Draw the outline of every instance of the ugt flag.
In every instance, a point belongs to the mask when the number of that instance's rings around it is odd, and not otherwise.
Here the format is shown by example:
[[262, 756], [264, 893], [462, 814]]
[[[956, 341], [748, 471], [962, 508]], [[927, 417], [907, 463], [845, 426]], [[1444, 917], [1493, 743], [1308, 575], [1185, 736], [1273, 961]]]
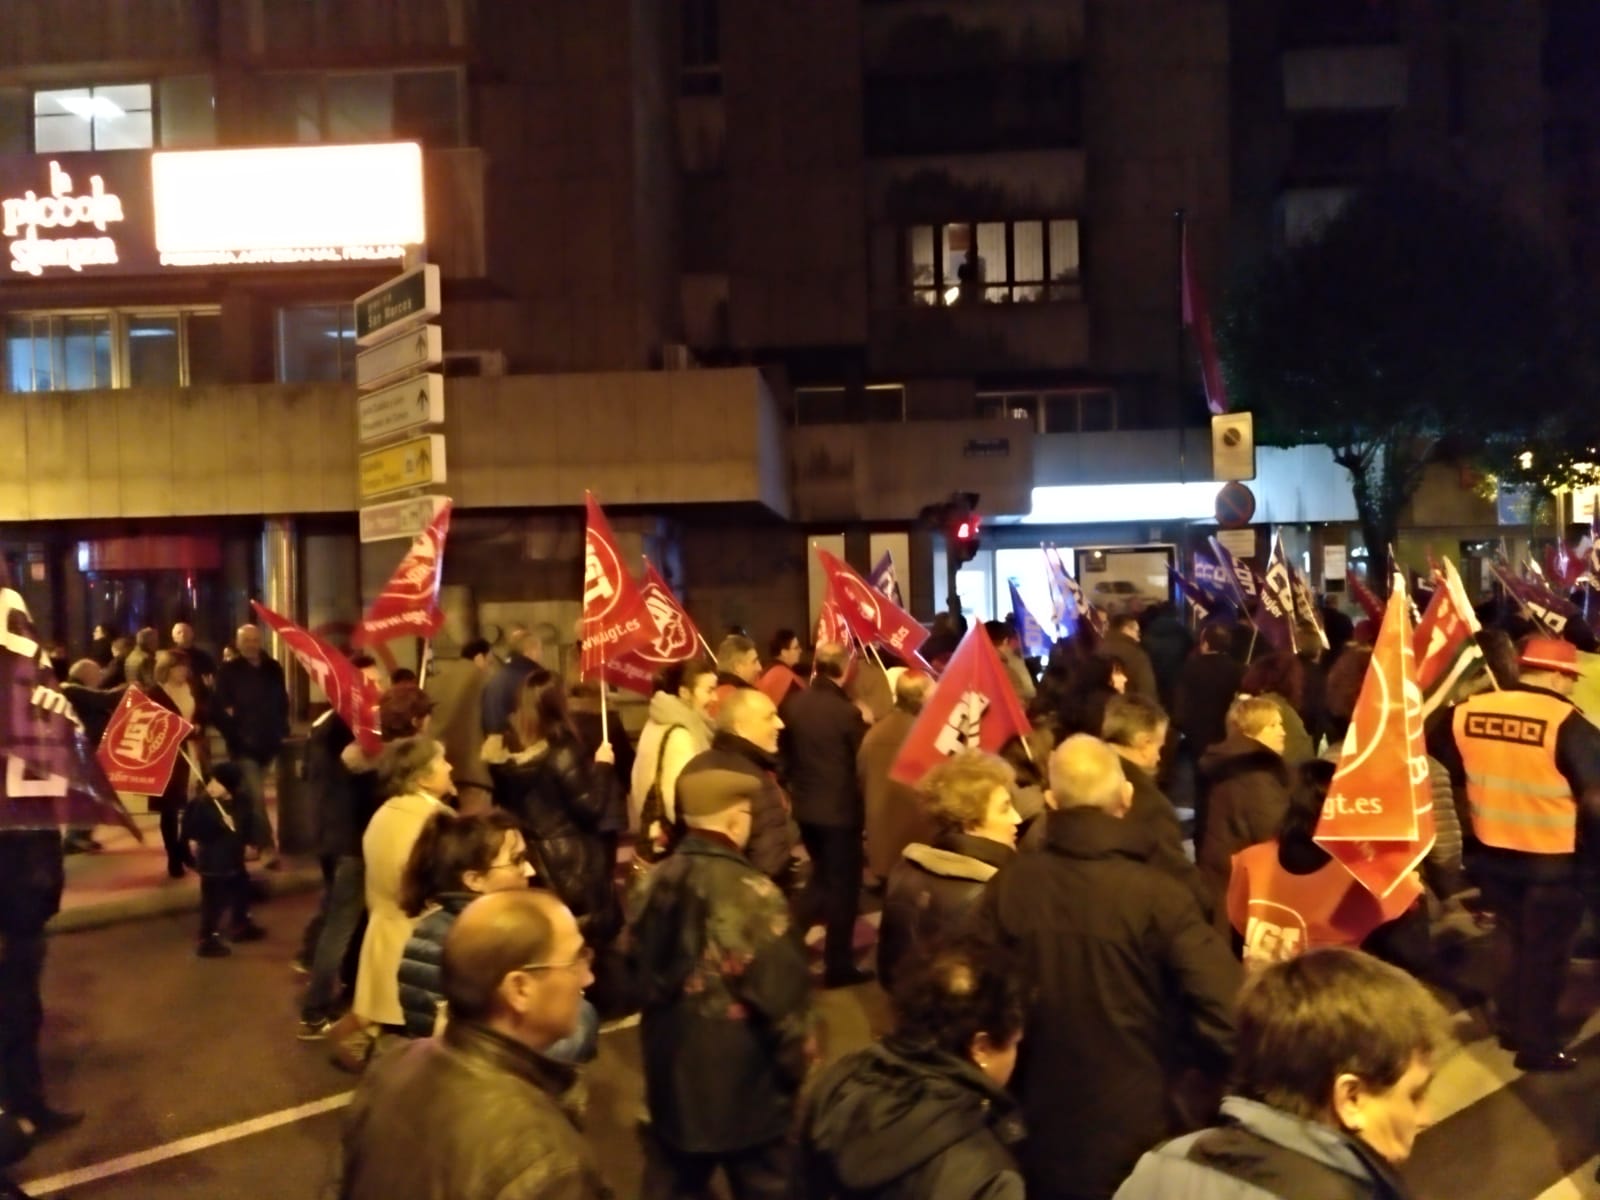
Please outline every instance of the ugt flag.
[[1009, 583], [1011, 601], [1018, 635], [1025, 657], [1048, 658], [1052, 642], [1026, 606], [1019, 592], [1016, 581], [1012, 579]]
[[1424, 719], [1446, 701], [1458, 683], [1483, 664], [1483, 654], [1475, 638], [1480, 626], [1453, 562], [1446, 558], [1436, 569], [1436, 587], [1414, 635], [1414, 656]]
[[96, 755], [109, 781], [118, 791], [151, 796], [160, 795], [167, 787], [184, 744], [195, 727], [180, 715], [154, 702], [136, 686], [129, 685], [107, 725]]
[[589, 677], [615, 658], [650, 647], [658, 635], [642, 592], [623, 565], [617, 544], [601, 507], [591, 492], [586, 491], [585, 573], [582, 598], [581, 633], [581, 675]]
[[654, 676], [666, 666], [693, 658], [699, 649], [700, 636], [695, 624], [663, 578], [647, 559], [645, 566], [645, 579], [640, 589], [647, 609], [656, 628], [656, 636], [646, 648], [613, 659], [605, 665], [605, 677], [614, 685], [648, 696], [652, 694]]
[[260, 620], [281, 638], [327, 698], [331, 707], [352, 732], [364, 753], [374, 757], [381, 749], [377, 713], [380, 697], [378, 689], [348, 658], [321, 638], [253, 600], [252, 607]]
[[453, 504], [447, 499], [424, 530], [416, 538], [386, 585], [352, 633], [351, 643], [353, 647], [385, 642], [401, 636], [433, 637], [443, 625], [444, 617], [438, 603], [444, 551]]
[[917, 650], [929, 636], [929, 631], [866, 581], [844, 562], [818, 545], [816, 552], [828, 578], [828, 594], [851, 631], [863, 642], [880, 642], [898, 654], [908, 657]]
[[0, 560], [0, 731], [0, 752], [5, 758], [4, 784], [0, 791], [0, 829], [57, 829], [63, 826], [121, 825], [142, 842], [143, 834], [122, 805], [90, 747], [81, 722], [67, 697], [60, 691], [48, 659], [41, 652], [25, 601], [11, 585], [4, 563]]
[[1403, 577], [1396, 575], [1373, 653], [1314, 838], [1366, 888], [1381, 899], [1390, 895], [1416, 869], [1435, 841], [1429, 772], [1424, 742], [1421, 693], [1417, 683], [1409, 602]]
[[946, 758], [969, 748], [997, 752], [1013, 737], [1025, 736], [1031, 728], [999, 657], [981, 623], [975, 623], [963, 639], [915, 721], [890, 770], [891, 779], [915, 787], [930, 768]]
[[894, 604], [903, 608], [904, 604], [891, 553], [886, 549], [873, 568], [869, 578], [869, 583]]

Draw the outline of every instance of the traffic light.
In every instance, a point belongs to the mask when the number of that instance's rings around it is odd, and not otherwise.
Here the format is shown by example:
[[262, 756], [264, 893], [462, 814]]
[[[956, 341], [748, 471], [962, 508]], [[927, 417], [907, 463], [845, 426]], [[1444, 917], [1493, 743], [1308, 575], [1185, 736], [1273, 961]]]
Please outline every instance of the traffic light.
[[952, 563], [958, 565], [971, 561], [976, 555], [981, 545], [981, 517], [976, 510], [979, 496], [975, 493], [954, 492], [945, 507], [945, 531], [948, 552]]

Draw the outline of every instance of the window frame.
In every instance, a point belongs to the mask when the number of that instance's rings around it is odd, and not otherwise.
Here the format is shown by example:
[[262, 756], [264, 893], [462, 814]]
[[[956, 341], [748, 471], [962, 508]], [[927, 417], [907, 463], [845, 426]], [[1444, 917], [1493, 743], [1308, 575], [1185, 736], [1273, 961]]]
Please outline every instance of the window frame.
[[371, 144], [336, 142], [330, 132], [329, 81], [335, 78], [350, 78], [366, 76], [388, 76], [391, 80], [403, 74], [420, 73], [449, 73], [455, 77], [454, 122], [456, 137], [449, 145], [434, 145], [419, 139], [406, 139], [394, 132], [391, 112], [391, 125], [389, 135], [376, 141], [417, 140], [428, 149], [458, 149], [470, 144], [468, 129], [468, 93], [466, 71], [462, 63], [442, 63], [322, 69], [274, 70], [259, 73], [256, 78], [263, 81], [291, 79], [311, 80], [315, 82], [317, 139], [313, 142], [294, 140], [291, 145]]
[[[111, 346], [109, 382], [89, 389], [47, 387], [17, 391], [12, 388], [9, 367], [0, 383], [0, 390], [7, 394], [27, 394], [79, 390], [107, 390], [133, 387], [129, 336], [130, 320], [177, 316], [179, 344], [178, 354], [179, 378], [175, 384], [151, 384], [143, 386], [189, 388], [191, 384], [189, 319], [194, 316], [221, 318], [221, 306], [216, 304], [189, 304], [185, 305], [134, 305], [113, 307], [81, 307], [54, 309], [27, 309], [9, 310], [0, 315], [0, 336], [8, 343], [11, 336], [11, 322], [15, 320], [54, 321], [75, 317], [98, 317], [108, 319]], [[56, 328], [50, 328], [49, 339], [53, 344], [58, 335]]]
[[[1085, 292], [1082, 216], [1057, 213], [976, 220], [909, 223], [897, 228], [897, 251], [899, 258], [897, 289], [902, 306], [914, 308], [938, 308], [1032, 306], [1042, 304], [1083, 303]], [[996, 224], [1003, 225], [1005, 246], [1005, 278], [997, 281], [986, 276], [982, 282], [983, 298], [978, 305], [966, 304], [959, 295], [959, 284], [952, 286], [944, 282], [950, 277], [946, 257], [949, 229], [966, 228], [969, 245], [977, 245], [979, 227]], [[1077, 263], [1072, 279], [1057, 281], [1051, 257], [1051, 225], [1068, 221], [1076, 227]], [[1038, 225], [1040, 232], [1041, 279], [1024, 281], [1017, 279], [1016, 252], [1017, 226]], [[920, 231], [931, 232], [933, 283], [919, 285], [913, 276], [916, 266], [911, 240]], [[1002, 299], [990, 299], [991, 292], [1004, 290], [1008, 295]], [[1040, 293], [1033, 299], [1018, 294], [1033, 289]]]
[[[359, 348], [356, 344], [354, 301], [321, 300], [280, 304], [275, 307], [273, 325], [274, 347], [274, 382], [294, 384], [327, 382], [355, 383], [355, 362]], [[311, 309], [334, 309], [340, 312], [339, 336], [336, 340], [338, 349], [339, 373], [336, 380], [309, 379], [303, 377], [289, 379], [285, 370], [285, 354], [286, 346], [284, 322], [286, 313]]]
[[[160, 75], [137, 79], [104, 79], [93, 82], [54, 87], [35, 87], [28, 89], [30, 109], [29, 142], [33, 155], [45, 155], [67, 153], [112, 153], [161, 150], [160, 125]], [[90, 143], [87, 151], [39, 150], [37, 103], [39, 95], [82, 90], [87, 90], [92, 99], [97, 90], [135, 86], [147, 86], [150, 94], [150, 106], [148, 110], [124, 110], [136, 112], [149, 111], [151, 119], [151, 137], [149, 146], [103, 149], [96, 144], [94, 119], [89, 119]]]

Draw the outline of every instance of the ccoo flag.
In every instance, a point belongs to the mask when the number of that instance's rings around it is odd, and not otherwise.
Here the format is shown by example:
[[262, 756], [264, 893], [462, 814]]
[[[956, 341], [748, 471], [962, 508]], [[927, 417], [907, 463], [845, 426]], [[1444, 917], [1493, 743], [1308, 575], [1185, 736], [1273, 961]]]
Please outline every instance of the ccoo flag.
[[1416, 869], [1435, 841], [1429, 770], [1424, 743], [1421, 693], [1417, 683], [1409, 600], [1403, 578], [1396, 574], [1383, 620], [1314, 839], [1379, 899], [1388, 896]]
[[1262, 634], [1276, 650], [1298, 650], [1295, 638], [1295, 608], [1293, 575], [1280, 539], [1275, 537], [1265, 576], [1256, 576], [1258, 602], [1257, 625]]
[[1011, 602], [1018, 636], [1025, 656], [1044, 659], [1049, 656], [1052, 644], [1050, 639], [1025, 605], [1017, 586], [1016, 580], [1012, 578], [1009, 582]]
[[351, 646], [357, 648], [406, 635], [430, 639], [443, 625], [444, 617], [438, 603], [444, 553], [453, 504], [447, 499], [424, 530], [416, 538], [381, 593], [352, 633]]
[[891, 779], [915, 787], [929, 769], [946, 758], [969, 748], [997, 752], [1012, 738], [1028, 735], [1030, 726], [1004, 668], [982, 624], [975, 622], [950, 660], [931, 695], [916, 718], [890, 770]]
[[381, 748], [377, 711], [380, 695], [376, 684], [369, 679], [344, 655], [319, 637], [253, 600], [251, 604], [258, 617], [284, 641], [316, 684], [327, 696], [330, 706], [354, 734], [363, 751], [374, 757]]
[[892, 554], [886, 549], [873, 568], [869, 578], [869, 583], [894, 604], [903, 607], [904, 603], [898, 582]]
[[604, 514], [592, 492], [586, 491], [585, 567], [581, 621], [581, 675], [591, 677], [613, 659], [651, 647], [658, 634], [642, 592], [623, 565], [621, 554]]
[[647, 647], [612, 659], [604, 667], [606, 679], [616, 686], [647, 696], [653, 693], [655, 675], [665, 667], [694, 657], [700, 648], [700, 634], [692, 619], [654, 566], [646, 559], [644, 581], [640, 589], [647, 609], [656, 629], [656, 636]]

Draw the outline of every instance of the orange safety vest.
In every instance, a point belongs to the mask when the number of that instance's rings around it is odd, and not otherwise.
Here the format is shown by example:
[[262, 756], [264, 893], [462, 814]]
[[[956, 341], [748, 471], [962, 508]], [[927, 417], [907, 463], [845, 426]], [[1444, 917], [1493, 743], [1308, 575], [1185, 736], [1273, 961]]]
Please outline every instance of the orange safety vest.
[[1462, 759], [1474, 835], [1487, 846], [1533, 854], [1572, 854], [1576, 848], [1577, 807], [1570, 784], [1556, 765], [1556, 744], [1560, 725], [1575, 711], [1571, 703], [1559, 697], [1523, 690], [1481, 692], [1456, 706], [1451, 723], [1455, 742]]
[[1372, 894], [1336, 861], [1310, 874], [1298, 875], [1285, 870], [1279, 862], [1279, 842], [1273, 841], [1251, 846], [1233, 856], [1227, 906], [1230, 922], [1243, 935], [1245, 965], [1254, 968], [1292, 959], [1310, 950], [1326, 947], [1358, 947], [1376, 928], [1402, 915], [1422, 892], [1414, 875], [1409, 875], [1382, 901]]

